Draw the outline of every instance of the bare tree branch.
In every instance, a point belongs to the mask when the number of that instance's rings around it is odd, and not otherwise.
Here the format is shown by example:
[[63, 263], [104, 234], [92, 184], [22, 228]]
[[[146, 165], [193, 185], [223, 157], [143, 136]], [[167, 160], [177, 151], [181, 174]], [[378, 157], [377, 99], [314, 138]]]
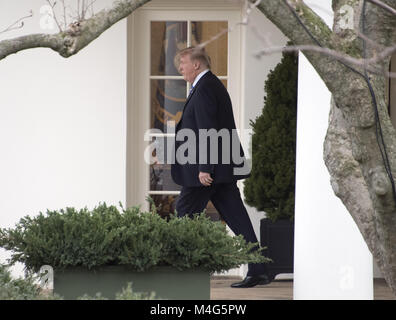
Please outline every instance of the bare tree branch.
[[52, 17], [57, 25], [59, 29], [59, 31], [63, 31], [58, 21], [55, 13], [54, 8], [56, 4], [56, 1], [52, 4], [50, 0], [47, 0], [47, 2], [50, 6], [52, 11]]
[[91, 15], [94, 15], [93, 6], [93, 4], [98, 0], [93, 0], [87, 5], [86, 10], [87, 12], [90, 7], [91, 10]]
[[[388, 77], [395, 77], [395, 73], [391, 73], [381, 65], [376, 65], [381, 62], [386, 58], [392, 56], [396, 51], [396, 45], [392, 47], [384, 47], [360, 32], [356, 31], [358, 37], [359, 37], [371, 44], [372, 46], [377, 48], [379, 53], [372, 57], [364, 59], [362, 58], [355, 58], [337, 50], [332, 49], [315, 45], [307, 45], [287, 46], [279, 47], [273, 46], [267, 38], [253, 27], [252, 29], [258, 38], [262, 41], [266, 48], [262, 49], [254, 54], [258, 59], [263, 55], [271, 54], [276, 52], [309, 51], [316, 52], [330, 57], [347, 64], [361, 67], [374, 74], [382, 74]], [[262, 0], [257, 0], [254, 2], [246, 0], [245, 16], [241, 21], [230, 27], [219, 32], [203, 43], [199, 44], [200, 47], [205, 47], [212, 42], [216, 40], [224, 34], [231, 31], [236, 27], [240, 25], [249, 25], [249, 16], [254, 7], [255, 9], [261, 4]], [[315, 5], [316, 8], [323, 9], [319, 6]]]
[[379, 0], [366, 0], [388, 11], [394, 15], [396, 15], [396, 9], [395, 9], [383, 2]]
[[64, 57], [69, 57], [77, 53], [102, 34], [106, 30], [116, 23], [130, 14], [135, 10], [151, 0], [120, 0], [114, 2], [110, 9], [103, 9], [88, 20], [78, 21], [69, 25], [69, 28], [56, 34], [33, 34], [0, 41], [0, 61], [9, 55], [29, 48], [44, 47], [50, 48]]
[[204, 48], [205, 47], [212, 42], [216, 40], [222, 36], [223, 34], [232, 32], [237, 26], [244, 25], [248, 25], [249, 23], [249, 17], [253, 9], [254, 8], [255, 8], [260, 4], [262, 0], [257, 0], [253, 3], [248, 0], [245, 0], [245, 4], [246, 8], [245, 11], [245, 15], [241, 22], [237, 22], [234, 26], [230, 26], [229, 28], [224, 29], [210, 38], [206, 41], [199, 44], [198, 43], [198, 47]]
[[67, 28], [66, 17], [66, 6], [64, 0], [61, 0], [63, 8], [63, 22], [65, 30]]
[[[94, 14], [93, 5], [97, 0], [91, 0], [89, 3], [85, 1], [77, 2], [77, 9], [73, 9], [65, 4], [65, 0], [61, 0], [62, 10], [63, 24], [65, 30], [69, 24], [67, 20], [67, 15], [70, 17], [73, 23], [82, 21], [87, 19], [87, 13], [90, 8], [91, 10], [91, 18]], [[58, 21], [56, 13], [54, 8], [57, 2], [51, 3], [51, 0], [46, 0], [51, 7], [52, 11], [52, 16], [56, 23], [58, 27], [59, 31], [63, 32], [63, 29]], [[67, 14], [69, 10], [73, 14]]]
[[296, 46], [275, 47], [271, 47], [262, 49], [254, 55], [259, 58], [263, 55], [270, 54], [277, 52], [307, 51], [311, 51], [320, 53], [328, 56], [340, 61], [350, 64], [362, 67], [366, 67], [368, 71], [378, 72], [378, 69], [372, 68], [376, 64], [383, 61], [384, 59], [393, 55], [396, 51], [396, 46], [386, 48], [381, 52], [377, 55], [371, 58], [362, 59], [358, 59], [347, 55], [338, 51], [325, 47], [321, 47], [313, 45], [294, 45]]
[[[30, 15], [23, 17], [19, 19], [8, 27], [2, 31], [0, 31], [0, 34], [12, 30], [18, 29], [23, 27], [24, 26], [24, 22], [22, 20], [29, 18], [33, 16], [33, 13], [31, 9], [30, 11]], [[14, 25], [18, 23], [21, 21], [21, 25], [14, 27]]]

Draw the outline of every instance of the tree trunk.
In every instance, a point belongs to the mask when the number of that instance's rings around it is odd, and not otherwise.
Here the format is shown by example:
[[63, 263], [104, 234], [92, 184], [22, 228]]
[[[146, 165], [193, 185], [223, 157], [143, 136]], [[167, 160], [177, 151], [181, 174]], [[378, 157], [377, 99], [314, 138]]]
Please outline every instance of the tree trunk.
[[[324, 158], [331, 177], [331, 184], [336, 196], [340, 198], [356, 223], [388, 284], [396, 295], [396, 231], [396, 201], [392, 187], [396, 170], [396, 134], [389, 117], [387, 109], [386, 84], [388, 80], [384, 74], [370, 74], [366, 78], [364, 68], [345, 64], [317, 53], [303, 52], [317, 71], [332, 94], [332, 103], [328, 130], [324, 146]], [[261, 2], [259, 9], [272, 21], [297, 45], [318, 45], [334, 49], [357, 58], [370, 57], [379, 51], [378, 47], [368, 42], [365, 50], [361, 39], [357, 38], [357, 31], [362, 32], [382, 46], [389, 46], [396, 43], [396, 17], [384, 9], [363, 0], [333, 0], [334, 20], [333, 32], [329, 30], [323, 21], [299, 0], [279, 1], [266, 0]], [[343, 5], [352, 6], [355, 17], [354, 30], [346, 30], [341, 27], [343, 17], [340, 10]], [[389, 56], [378, 66], [386, 69], [389, 65]], [[395, 6], [396, 0], [390, 0], [383, 3]], [[385, 165], [387, 159], [389, 163], [389, 170]], [[378, 109], [378, 122], [376, 116]]]
[[[339, 109], [333, 104], [330, 116], [329, 127], [325, 142], [324, 156], [326, 165], [331, 175], [333, 189], [344, 204], [357, 224], [378, 266], [394, 294], [396, 294], [396, 235], [394, 231], [396, 226], [396, 206], [393, 187], [396, 164], [396, 135], [388, 114], [388, 103], [386, 95], [386, 84], [388, 80], [384, 74], [377, 75], [368, 73], [366, 80], [364, 70], [358, 70], [358, 79], [350, 78], [350, 72], [344, 77], [347, 88], [346, 96], [338, 97], [337, 102]], [[395, 34], [395, 17], [378, 7], [361, 1], [356, 1], [354, 11], [360, 14], [359, 24], [355, 26], [355, 30], [359, 28], [367, 36], [382, 45], [388, 45]], [[335, 15], [334, 33], [341, 35], [341, 43], [345, 42], [358, 41], [352, 34], [345, 36], [339, 27], [340, 15]], [[361, 49], [361, 56], [370, 56], [378, 52], [378, 48], [371, 46], [368, 41], [366, 50]], [[339, 1], [334, 7], [335, 12], [347, 1]], [[389, 56], [382, 64], [387, 70], [390, 62]], [[387, 23], [387, 19], [394, 22], [391, 29]], [[373, 23], [381, 18], [381, 23]], [[388, 159], [390, 168], [385, 165]], [[375, 118], [378, 111], [378, 122]], [[366, 10], [362, 13], [364, 5]]]

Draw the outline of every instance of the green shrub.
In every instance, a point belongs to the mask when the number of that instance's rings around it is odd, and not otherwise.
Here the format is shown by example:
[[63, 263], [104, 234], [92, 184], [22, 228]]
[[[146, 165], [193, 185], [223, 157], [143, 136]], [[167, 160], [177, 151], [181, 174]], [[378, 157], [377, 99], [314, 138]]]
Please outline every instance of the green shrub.
[[[117, 293], [115, 299], [116, 300], [158, 300], [154, 292], [149, 293], [135, 292], [132, 289], [132, 283], [128, 283], [126, 288], [123, 288], [122, 291]], [[105, 297], [99, 292], [100, 293], [96, 293], [95, 297], [90, 296], [86, 294], [78, 298], [78, 300], [107, 300], [109, 299]]]
[[252, 141], [252, 165], [251, 176], [245, 181], [244, 192], [246, 203], [256, 208], [260, 211], [265, 211], [268, 218], [274, 221], [280, 219], [294, 219], [295, 179], [296, 139], [297, 91], [298, 56], [294, 53], [284, 53], [281, 61], [269, 75], [265, 85], [266, 96], [264, 100], [264, 107], [261, 115], [257, 117], [255, 121], [250, 121], [253, 130]]
[[27, 216], [21, 219], [14, 228], [0, 230], [0, 246], [12, 252], [10, 263], [23, 262], [28, 271], [38, 272], [42, 265], [50, 265], [55, 269], [60, 270], [68, 267], [81, 266], [89, 269], [106, 265], [126, 265], [135, 271], [144, 271], [156, 266], [172, 266], [181, 270], [198, 267], [211, 272], [221, 272], [249, 262], [267, 262], [260, 250], [252, 252], [252, 248], [257, 244], [246, 243], [242, 236], [232, 237], [227, 233], [226, 226], [219, 222], [213, 222], [203, 214], [196, 215], [194, 219], [172, 217], [167, 221], [154, 212], [142, 212], [139, 207], [124, 209], [120, 212], [115, 206], [107, 206], [105, 202], [92, 210], [69, 208], [41, 213], [34, 217]]
[[232, 237], [227, 234], [226, 225], [220, 222], [213, 222], [206, 215], [203, 214], [194, 216], [193, 220], [187, 217], [179, 218], [173, 218], [167, 223], [171, 232], [166, 233], [165, 243], [166, 243], [163, 262], [168, 265], [173, 265], [180, 269], [184, 269], [200, 267], [207, 270], [212, 271], [222, 272], [241, 265], [248, 262], [261, 262], [266, 261], [261, 254], [255, 254], [251, 253], [252, 244], [247, 244], [241, 235], [236, 237]]
[[14, 279], [11, 275], [9, 271], [7, 266], [0, 264], [0, 300], [48, 300], [59, 299], [59, 296], [50, 294], [46, 294], [42, 292], [42, 291], [36, 282], [37, 278], [33, 274], [29, 274], [27, 277]]

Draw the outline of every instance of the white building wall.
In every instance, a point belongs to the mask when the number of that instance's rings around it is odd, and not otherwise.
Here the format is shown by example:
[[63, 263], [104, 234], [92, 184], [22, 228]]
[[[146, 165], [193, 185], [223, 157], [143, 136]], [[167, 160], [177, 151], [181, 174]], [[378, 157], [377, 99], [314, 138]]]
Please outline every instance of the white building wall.
[[[341, 202], [334, 194], [330, 185], [330, 177], [323, 159], [323, 144], [328, 124], [328, 118], [330, 102], [330, 94], [322, 81], [306, 58], [300, 53], [299, 70], [297, 145], [295, 224], [294, 288], [294, 299], [373, 299], [373, 268], [372, 257], [357, 227]], [[304, 1], [309, 4], [315, 4], [312, 8], [331, 26], [333, 17], [325, 12], [331, 12], [331, 2], [323, 0], [319, 1]], [[317, 10], [319, 5], [326, 10]]]
[[[67, 206], [92, 208], [101, 202], [118, 205], [119, 200], [125, 204], [126, 128], [126, 20], [122, 20], [108, 30], [87, 47], [71, 58], [66, 59], [50, 49], [43, 48], [26, 50], [10, 56], [0, 62], [0, 146], [2, 155], [0, 159], [0, 227], [11, 227], [25, 215], [33, 216], [48, 209], [59, 209]], [[35, 16], [25, 21], [24, 28], [0, 34], [0, 40], [33, 33], [57, 32], [57, 29], [47, 30], [41, 28], [40, 23], [45, 23], [39, 9], [48, 2], [42, 0], [0, 1], [0, 30], [4, 29], [19, 18], [26, 15], [32, 9]], [[112, 3], [112, 0], [100, 0], [95, 3], [96, 12]], [[0, 262], [4, 262], [9, 253], [0, 250]], [[13, 271], [20, 275], [21, 265]]]

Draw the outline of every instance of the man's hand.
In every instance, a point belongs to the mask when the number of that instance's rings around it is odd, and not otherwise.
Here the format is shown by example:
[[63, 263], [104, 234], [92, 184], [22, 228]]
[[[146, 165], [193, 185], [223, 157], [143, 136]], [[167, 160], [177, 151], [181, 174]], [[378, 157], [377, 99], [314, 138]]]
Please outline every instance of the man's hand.
[[200, 172], [199, 175], [199, 179], [201, 183], [205, 186], [210, 186], [213, 181], [213, 180], [210, 175], [210, 173], [202, 172]]

